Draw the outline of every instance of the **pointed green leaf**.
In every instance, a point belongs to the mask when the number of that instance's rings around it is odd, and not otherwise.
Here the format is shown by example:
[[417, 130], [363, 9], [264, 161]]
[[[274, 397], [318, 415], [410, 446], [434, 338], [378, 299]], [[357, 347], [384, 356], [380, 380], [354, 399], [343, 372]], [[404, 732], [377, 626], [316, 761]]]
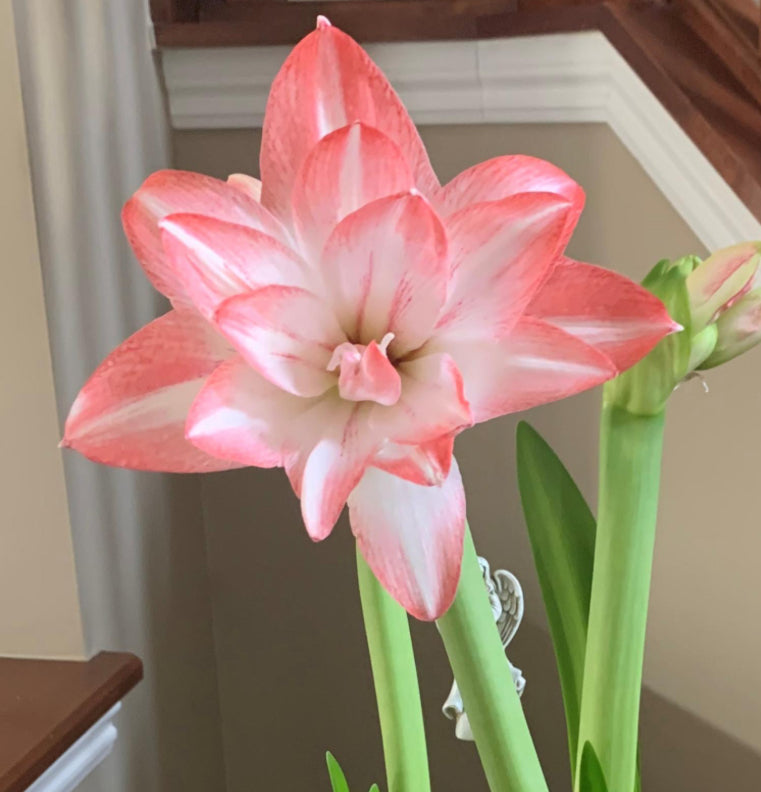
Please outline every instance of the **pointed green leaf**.
[[517, 429], [517, 467], [521, 500], [555, 649], [565, 708], [572, 770], [575, 774], [582, 682], [583, 676], [596, 527], [595, 520], [580, 491], [558, 457], [542, 437], [528, 423], [520, 422]]
[[380, 792], [379, 788], [377, 784], [373, 784], [373, 785], [369, 791], [370, 792]]
[[327, 751], [326, 756], [327, 765], [332, 787], [332, 792], [349, 792], [349, 788], [344, 774], [339, 764], [333, 755]]
[[584, 745], [581, 762], [579, 785], [580, 792], [608, 792], [605, 776], [599, 760], [591, 743], [588, 740]]
[[[579, 721], [596, 532], [596, 521], [583, 496], [561, 461], [546, 441], [527, 422], [519, 422], [517, 430], [517, 458], [518, 480], [523, 510], [542, 591], [555, 650], [565, 708], [572, 773], [575, 778], [578, 746]], [[641, 792], [640, 772], [638, 768], [634, 792]], [[595, 760], [599, 762], [593, 748], [589, 746]]]
[[638, 751], [637, 764], [637, 770], [635, 778], [635, 792], [642, 792], [641, 771], [641, 751]]

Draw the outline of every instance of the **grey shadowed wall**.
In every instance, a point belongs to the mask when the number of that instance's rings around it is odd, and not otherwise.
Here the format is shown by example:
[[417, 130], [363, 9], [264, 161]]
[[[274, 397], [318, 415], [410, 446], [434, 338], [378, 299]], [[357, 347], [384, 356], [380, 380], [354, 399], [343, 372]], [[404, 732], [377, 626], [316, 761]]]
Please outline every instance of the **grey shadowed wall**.
[[[314, 547], [303, 532], [297, 503], [281, 471], [246, 470], [205, 477], [203, 493], [226, 766], [230, 792], [276, 787], [289, 790], [325, 790], [324, 749], [334, 750], [359, 790], [382, 777], [380, 743], [356, 590], [352, 542], [343, 520], [329, 540]], [[753, 505], [755, 472], [761, 460], [761, 427], [751, 419], [757, 402], [761, 351], [710, 376], [710, 396], [695, 382], [677, 393], [671, 405], [646, 670], [644, 762], [647, 791], [720, 789], [730, 767], [735, 792], [758, 790], [761, 778], [761, 688], [759, 676], [761, 600], [757, 595], [755, 561], [761, 554], [761, 534]], [[659, 258], [705, 252], [699, 241], [607, 127], [593, 124], [425, 127], [422, 133], [442, 182], [475, 162], [504, 153], [526, 153], [547, 158], [565, 169], [586, 188], [589, 201], [568, 253], [640, 279]], [[512, 569], [524, 581], [528, 618], [510, 654], [529, 679], [524, 702], [553, 790], [566, 790], [567, 761], [560, 700], [541, 599], [520, 514], [513, 456], [515, 417], [506, 417], [472, 429], [458, 440], [457, 449], [469, 499], [469, 515], [479, 549], [495, 565]], [[458, 743], [438, 711], [451, 680], [434, 626], [413, 625], [431, 748], [435, 790], [485, 790], [473, 746]], [[553, 444], [593, 503], [595, 496], [598, 390], [526, 415]], [[257, 130], [173, 132], [174, 166], [222, 176], [238, 171], [256, 174], [260, 136]]]

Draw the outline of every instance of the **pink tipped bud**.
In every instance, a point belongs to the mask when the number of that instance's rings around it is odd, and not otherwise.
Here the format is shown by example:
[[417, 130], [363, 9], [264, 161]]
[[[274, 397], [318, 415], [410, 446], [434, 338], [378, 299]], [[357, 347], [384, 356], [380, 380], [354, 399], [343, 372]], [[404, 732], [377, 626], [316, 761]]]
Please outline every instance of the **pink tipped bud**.
[[710, 356], [706, 359], [701, 368], [710, 368], [730, 360], [747, 351], [761, 342], [761, 282], [720, 315], [716, 323], [718, 334], [716, 345]]
[[749, 290], [758, 271], [761, 260], [761, 242], [746, 242], [717, 251], [699, 264], [687, 278], [686, 283], [690, 302], [693, 333], [697, 333], [717, 319], [722, 312], [727, 310]]

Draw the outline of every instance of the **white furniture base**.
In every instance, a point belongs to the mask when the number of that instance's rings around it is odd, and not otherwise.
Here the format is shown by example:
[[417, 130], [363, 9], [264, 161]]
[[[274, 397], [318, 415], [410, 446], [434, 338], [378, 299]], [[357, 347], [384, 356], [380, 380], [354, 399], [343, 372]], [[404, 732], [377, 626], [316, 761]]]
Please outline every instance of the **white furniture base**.
[[118, 732], [113, 720], [122, 706], [118, 702], [61, 756], [35, 781], [27, 788], [27, 792], [70, 792], [78, 787], [85, 777], [109, 755], [116, 741]]

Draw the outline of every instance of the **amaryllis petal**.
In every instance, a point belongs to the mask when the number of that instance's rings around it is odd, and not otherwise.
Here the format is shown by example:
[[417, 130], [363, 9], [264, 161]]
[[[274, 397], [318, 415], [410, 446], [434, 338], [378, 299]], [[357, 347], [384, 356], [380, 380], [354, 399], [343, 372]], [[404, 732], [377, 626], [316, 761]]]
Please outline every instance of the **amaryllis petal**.
[[618, 273], [596, 266], [563, 258], [555, 267], [528, 307], [527, 314], [541, 319], [562, 329], [601, 351], [610, 358], [619, 370], [626, 370], [643, 357], [664, 337], [678, 327], [669, 315], [663, 303], [644, 288]]
[[454, 598], [459, 579], [462, 556], [465, 521], [465, 496], [457, 462], [453, 460], [447, 479], [440, 487], [420, 486], [373, 467], [368, 469], [348, 500], [351, 525], [363, 557], [389, 593], [414, 616], [422, 620], [435, 620], [448, 609]]
[[306, 286], [309, 280], [305, 263], [290, 249], [274, 238], [255, 229], [202, 215], [188, 214], [173, 214], [161, 221], [161, 235], [168, 266], [194, 306], [208, 319], [212, 319], [216, 310], [223, 301], [233, 296], [271, 285]]
[[395, 334], [390, 346], [390, 357], [399, 356], [421, 345], [429, 336], [445, 300], [448, 272], [446, 234], [436, 214], [420, 194], [404, 194], [375, 201], [346, 217], [336, 228], [325, 246], [321, 268], [326, 289], [331, 297], [340, 323], [352, 342], [366, 344], [373, 340], [380, 342], [389, 331]]
[[383, 197], [409, 191], [415, 186], [411, 171], [400, 150], [390, 139], [376, 129], [358, 122], [331, 133], [318, 142], [306, 158], [295, 182], [292, 202], [295, 227], [304, 250], [318, 260], [326, 240], [340, 220], [370, 202]]
[[308, 454], [316, 438], [310, 436], [310, 426], [323, 419], [330, 411], [325, 399], [306, 399], [286, 393], [263, 377], [238, 356], [217, 366], [189, 409], [186, 427], [186, 436], [195, 446], [212, 455], [263, 468], [281, 466], [304, 446]]
[[761, 242], [745, 242], [718, 251], [699, 264], [687, 278], [686, 283], [690, 299], [692, 331], [698, 332], [711, 322], [720, 310], [727, 308], [749, 288], [761, 262]]
[[208, 377], [231, 352], [223, 340], [194, 312], [171, 311], [147, 325], [125, 341], [104, 360], [79, 393], [66, 422], [63, 445], [77, 450], [94, 461], [115, 466], [171, 472], [200, 472], [237, 467], [236, 463], [207, 455], [186, 440], [184, 432], [188, 409]]
[[449, 344], [448, 350], [457, 363], [465, 384], [465, 394], [469, 402], [475, 421], [480, 422], [505, 414], [519, 411], [567, 397], [597, 385], [613, 377], [617, 372], [611, 360], [600, 351], [549, 323], [530, 317], [524, 317], [507, 337], [497, 342], [481, 343], [464, 340], [458, 344]]
[[221, 333], [231, 342], [245, 359], [267, 379], [290, 393], [307, 397], [319, 395], [338, 384], [336, 375], [328, 371], [334, 348], [347, 340], [328, 307], [314, 293], [295, 287], [271, 286], [246, 294], [239, 295], [224, 302], [217, 311], [214, 320]]
[[548, 276], [566, 241], [564, 232], [570, 207], [567, 200], [551, 193], [521, 193], [499, 201], [476, 204], [452, 215], [446, 223], [449, 240], [451, 275], [448, 298], [437, 326], [437, 335], [445, 334], [452, 337], [498, 338], [507, 334], [519, 319], [539, 287]]
[[400, 363], [398, 368], [402, 381], [402, 391], [398, 402], [392, 406], [373, 405], [372, 410], [369, 414], [369, 423], [374, 433], [395, 442], [416, 445], [434, 440], [446, 435], [458, 432], [474, 423], [463, 387], [463, 378], [454, 361], [447, 353], [433, 353]]
[[448, 476], [453, 457], [454, 433], [419, 445], [406, 445], [390, 442], [385, 443], [376, 453], [372, 461], [373, 466], [417, 484], [430, 486], [442, 484]]
[[559, 168], [543, 160], [524, 155], [499, 156], [478, 164], [462, 172], [438, 191], [432, 199], [433, 204], [444, 217], [475, 203], [500, 200], [515, 194], [527, 192], [542, 192], [553, 193], [568, 200], [573, 207], [568, 220], [575, 223], [584, 206], [584, 193], [581, 187]]
[[261, 202], [262, 183], [259, 179], [245, 174], [236, 173], [228, 176], [227, 183], [243, 192], [257, 202]]
[[322, 436], [305, 461], [301, 478], [300, 493], [302, 514], [309, 536], [316, 541], [323, 539], [331, 532], [350, 494], [359, 482], [378, 445], [368, 432], [363, 418], [368, 408], [365, 404], [342, 402], [340, 414], [334, 414], [332, 423], [323, 427]]
[[320, 17], [317, 28], [294, 48], [273, 83], [264, 118], [260, 163], [263, 185], [262, 202], [282, 217], [289, 218], [291, 208], [291, 192], [299, 169], [308, 153], [321, 138], [335, 130], [358, 121], [380, 130], [398, 146], [409, 163], [419, 189], [431, 195], [439, 185], [417, 131], [406, 110], [382, 73], [355, 41]]
[[174, 301], [183, 302], [186, 296], [183, 285], [172, 268], [167, 266], [160, 235], [159, 222], [168, 215], [178, 213], [196, 213], [231, 222], [246, 225], [282, 239], [286, 236], [279, 222], [255, 200], [244, 192], [224, 182], [205, 175], [175, 170], [164, 170], [153, 173], [123, 207], [122, 219], [126, 235], [138, 259], [155, 288]]

